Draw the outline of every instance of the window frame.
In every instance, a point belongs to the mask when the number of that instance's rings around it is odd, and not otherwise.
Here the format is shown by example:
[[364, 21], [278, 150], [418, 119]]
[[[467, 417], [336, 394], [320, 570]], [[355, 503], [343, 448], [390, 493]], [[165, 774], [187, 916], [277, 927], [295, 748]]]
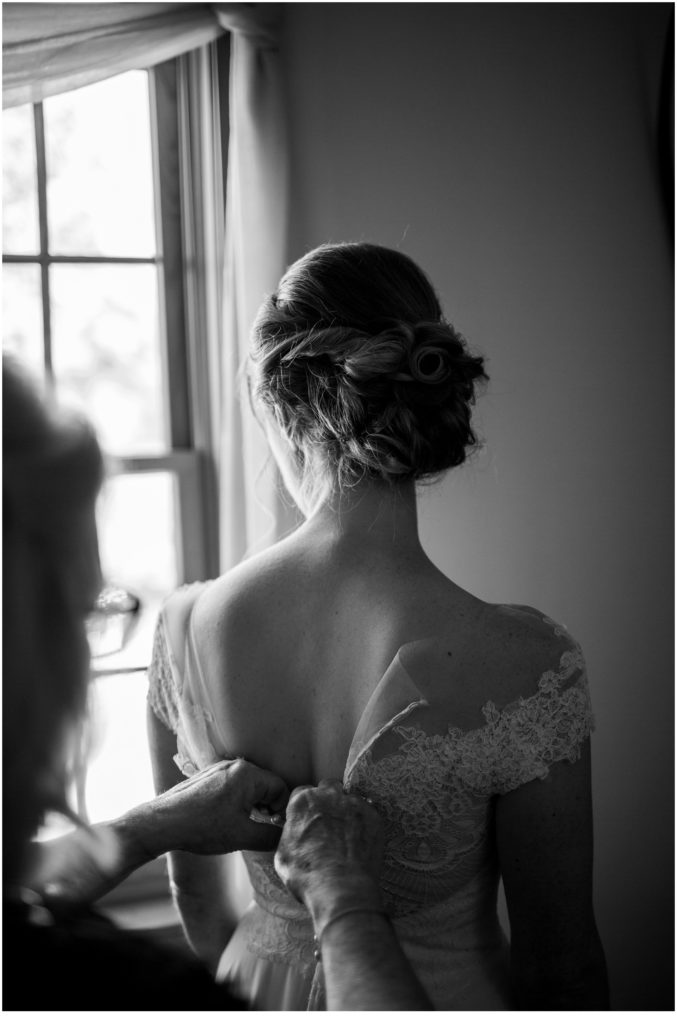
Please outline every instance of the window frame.
[[205, 489], [206, 468], [203, 455], [195, 445], [196, 435], [200, 433], [200, 419], [208, 415], [208, 409], [193, 403], [191, 392], [193, 385], [189, 350], [191, 342], [186, 315], [189, 303], [185, 236], [186, 200], [180, 165], [180, 132], [177, 71], [179, 58], [160, 64], [149, 70], [153, 173], [157, 206], [156, 215], [158, 249], [162, 259], [162, 272], [159, 276], [160, 333], [164, 341], [162, 352], [165, 361], [163, 378], [166, 386], [165, 408], [169, 410], [169, 454], [158, 457], [123, 458], [118, 461], [125, 472], [149, 472], [165, 468], [175, 472], [178, 483], [178, 514], [181, 540], [180, 549], [179, 580], [184, 583], [206, 578], [216, 570], [217, 552], [213, 543], [208, 549], [210, 533], [206, 526], [210, 520]]
[[[218, 296], [207, 294], [205, 260], [215, 251], [204, 242], [212, 213], [222, 238], [225, 203], [224, 169], [227, 161], [228, 118], [227, 107], [230, 43], [228, 34], [198, 51], [146, 68], [149, 88], [153, 190], [155, 199], [156, 255], [149, 257], [65, 256], [50, 252], [47, 213], [47, 173], [43, 103], [32, 104], [37, 172], [39, 253], [24, 254], [3, 253], [3, 263], [40, 266], [45, 384], [48, 390], [54, 389], [49, 269], [54, 264], [148, 264], [157, 266], [159, 329], [168, 449], [155, 455], [113, 455], [113, 475], [134, 475], [161, 471], [172, 474], [177, 484], [177, 572], [179, 584], [215, 577], [219, 571], [218, 511], [214, 432], [210, 416], [210, 367], [205, 356], [206, 320], [213, 313]], [[217, 161], [217, 191], [212, 210], [201, 191], [196, 198], [191, 188], [201, 171], [191, 152], [191, 138], [200, 119], [191, 90], [197, 85], [196, 77], [207, 67], [215, 90], [212, 122], [215, 136], [212, 145]], [[140, 868], [100, 902], [109, 911], [153, 900], [169, 901], [165, 857]], [[78, 788], [84, 806], [82, 779]]]
[[167, 451], [149, 456], [112, 454], [115, 476], [168, 471], [177, 480], [178, 578], [183, 583], [206, 578], [218, 572], [218, 551], [213, 529], [206, 528], [214, 514], [206, 506], [211, 496], [205, 487], [204, 453], [194, 445], [195, 434], [204, 432], [199, 421], [208, 415], [208, 409], [191, 401], [191, 339], [186, 329], [187, 283], [184, 236], [186, 198], [181, 181], [177, 72], [178, 60], [171, 60], [148, 69], [153, 183], [155, 200], [156, 255], [147, 257], [92, 255], [64, 255], [50, 251], [47, 206], [47, 169], [43, 102], [32, 103], [37, 181], [39, 251], [30, 254], [3, 252], [2, 263], [39, 266], [41, 282], [43, 361], [46, 388], [53, 391], [55, 385], [52, 354], [50, 267], [57, 265], [148, 265], [157, 267], [159, 331], [168, 443]]

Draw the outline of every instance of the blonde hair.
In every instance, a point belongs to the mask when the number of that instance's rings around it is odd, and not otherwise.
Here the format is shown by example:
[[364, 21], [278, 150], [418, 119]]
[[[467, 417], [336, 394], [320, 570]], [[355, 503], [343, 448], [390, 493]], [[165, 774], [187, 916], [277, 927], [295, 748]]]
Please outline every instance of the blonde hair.
[[276, 292], [263, 302], [253, 328], [249, 365], [252, 399], [270, 410], [293, 449], [308, 501], [331, 480], [344, 489], [367, 477], [386, 483], [433, 478], [462, 462], [477, 441], [470, 422], [477, 386], [487, 380], [482, 358], [471, 354], [461, 334], [444, 318], [434, 288], [415, 262], [400, 252], [365, 242], [320, 246], [289, 267]]

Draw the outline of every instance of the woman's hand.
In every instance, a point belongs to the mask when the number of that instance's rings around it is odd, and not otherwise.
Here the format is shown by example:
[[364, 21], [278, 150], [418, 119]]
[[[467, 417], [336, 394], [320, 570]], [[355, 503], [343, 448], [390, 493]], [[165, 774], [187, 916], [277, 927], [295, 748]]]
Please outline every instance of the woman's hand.
[[382, 906], [378, 886], [378, 879], [383, 857], [384, 844], [382, 819], [370, 803], [358, 796], [345, 794], [339, 781], [321, 781], [318, 787], [300, 787], [294, 790], [287, 807], [287, 819], [275, 858], [276, 870], [291, 892], [309, 908], [318, 930], [341, 908], [351, 905], [380, 910]]
[[[221, 854], [240, 849], [273, 849], [278, 843], [288, 797], [288, 788], [280, 778], [241, 759], [212, 765], [117, 819], [87, 828], [81, 827], [65, 836], [47, 843], [34, 844], [34, 867], [24, 883], [40, 893], [54, 906], [82, 906], [99, 899], [140, 866], [169, 851], [180, 850], [199, 855]], [[249, 815], [256, 811], [259, 821], [253, 821]]]
[[153, 815], [154, 832], [146, 839], [157, 851], [154, 855], [172, 850], [179, 850], [202, 855], [221, 854], [243, 849], [265, 850], [275, 848], [279, 840], [289, 795], [287, 786], [280, 777], [239, 758], [212, 765], [163, 793], [145, 805]]
[[384, 850], [383, 822], [374, 807], [357, 795], [346, 795], [339, 781], [322, 781], [318, 787], [302, 787], [294, 790], [287, 808], [287, 820], [275, 857], [276, 870], [291, 892], [306, 905], [311, 914], [316, 935], [316, 951], [322, 960], [327, 1010], [432, 1010], [432, 1005], [405, 956], [383, 907], [378, 884]]

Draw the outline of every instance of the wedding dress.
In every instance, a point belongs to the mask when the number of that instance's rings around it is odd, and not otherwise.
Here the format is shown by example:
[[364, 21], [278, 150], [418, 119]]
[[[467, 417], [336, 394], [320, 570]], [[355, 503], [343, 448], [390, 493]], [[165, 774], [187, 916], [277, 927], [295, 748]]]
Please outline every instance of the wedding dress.
[[[496, 916], [499, 869], [494, 833], [494, 799], [532, 780], [545, 778], [552, 763], [576, 760], [593, 724], [583, 653], [565, 629], [537, 611], [520, 606], [499, 606], [504, 614], [525, 622], [547, 640], [541, 648], [549, 654], [535, 669], [532, 689], [501, 707], [488, 698], [480, 708], [459, 708], [457, 692], [444, 672], [430, 673], [425, 666], [444, 664], [448, 644], [444, 637], [427, 637], [401, 646], [373, 693], [359, 721], [345, 767], [344, 789], [371, 798], [385, 820], [386, 848], [381, 884], [383, 899], [403, 949], [436, 1009], [497, 1010], [515, 1007], [508, 971], [509, 945]], [[313, 927], [305, 908], [289, 894], [275, 873], [272, 853], [243, 852], [254, 896], [221, 958], [217, 974], [262, 1010], [324, 1009], [323, 970], [314, 957]], [[166, 604], [159, 619], [149, 677], [149, 702], [156, 715], [177, 737], [176, 763], [187, 776], [224, 757], [237, 756], [222, 741], [191, 625], [191, 610], [204, 584], [194, 584], [177, 591]]]

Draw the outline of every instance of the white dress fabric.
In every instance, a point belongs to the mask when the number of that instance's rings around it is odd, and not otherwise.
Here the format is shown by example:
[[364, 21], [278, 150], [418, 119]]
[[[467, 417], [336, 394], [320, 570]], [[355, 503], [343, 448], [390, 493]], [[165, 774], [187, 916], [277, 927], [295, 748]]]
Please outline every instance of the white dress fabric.
[[[509, 945], [497, 919], [498, 862], [493, 827], [495, 798], [532, 780], [545, 778], [552, 763], [577, 760], [593, 723], [584, 659], [579, 646], [563, 628], [533, 609], [501, 605], [503, 612], [546, 636], [549, 663], [538, 667], [531, 690], [501, 708], [489, 700], [477, 711], [478, 725], [470, 728], [454, 725], [453, 679], [433, 679], [419, 668], [444, 648], [444, 637], [429, 637], [401, 646], [368, 702], [354, 736], [344, 774], [344, 789], [371, 799], [386, 821], [386, 846], [381, 885], [383, 899], [403, 949], [436, 1009], [499, 1010], [516, 1007], [509, 977]], [[217, 973], [260, 1010], [318, 1010], [326, 1008], [322, 972], [314, 957], [313, 928], [307, 911], [287, 891], [274, 870], [272, 853], [244, 852], [244, 859], [255, 896], [222, 956]], [[208, 683], [203, 675], [191, 627], [191, 610], [205, 583], [179, 589], [167, 602], [159, 618], [149, 679], [149, 702], [156, 715], [177, 737], [176, 763], [187, 776], [215, 761], [239, 754], [227, 749], [215, 717]]]

